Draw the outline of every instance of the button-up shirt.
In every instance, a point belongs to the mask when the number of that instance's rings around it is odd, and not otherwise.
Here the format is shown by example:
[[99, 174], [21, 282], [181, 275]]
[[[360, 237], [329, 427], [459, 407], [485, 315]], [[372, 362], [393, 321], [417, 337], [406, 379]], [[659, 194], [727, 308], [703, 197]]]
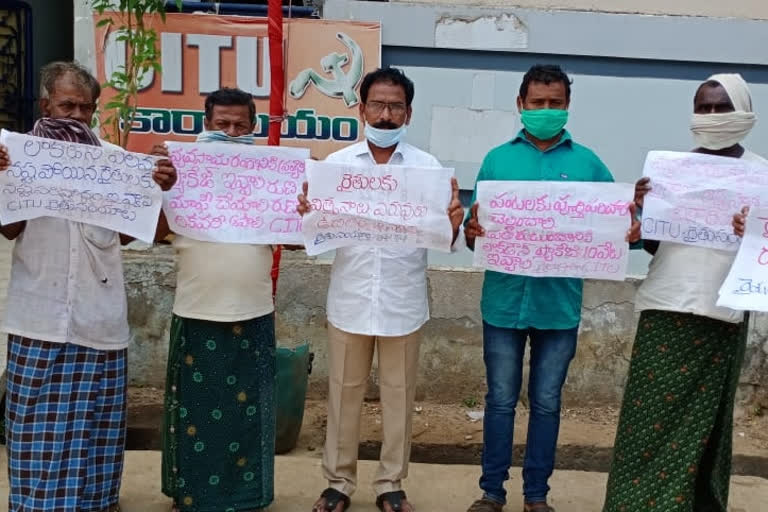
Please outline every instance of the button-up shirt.
[[[580, 322], [583, 285], [582, 279], [564, 278], [531, 277], [486, 271], [481, 302], [482, 319], [490, 325], [504, 328], [569, 329], [577, 326]], [[513, 140], [490, 151], [484, 160], [476, 181], [501, 180], [545, 181], [579, 181], [612, 182], [613, 177], [605, 165], [591, 150], [574, 142], [566, 130], [559, 142], [544, 152], [539, 149], [521, 131]], [[476, 187], [472, 202], [474, 203], [477, 191]]]
[[[374, 248], [363, 246], [338, 248], [332, 268], [327, 303], [327, 320], [337, 328], [350, 333], [377, 336], [402, 336], [417, 331], [429, 319], [426, 272], [427, 264], [427, 250], [420, 248]], [[390, 160], [390, 164], [423, 167], [442, 167], [434, 156], [406, 143], [399, 143]], [[376, 165], [366, 141], [362, 141], [332, 154], [325, 159], [329, 162], [349, 163], [365, 166]]]
[[127, 304], [124, 283], [119, 236], [117, 232], [96, 226], [49, 217], [28, 220], [25, 229], [17, 239], [13, 251], [4, 330], [14, 335], [58, 343], [71, 343], [101, 350], [113, 350], [126, 348], [130, 337], [127, 319]]
[[[116, 232], [99, 227], [47, 217], [27, 221], [26, 226], [14, 245], [6, 311], [3, 327], [6, 332], [24, 337], [58, 343], [71, 343], [102, 350], [118, 350], [126, 347], [130, 339], [119, 236]], [[101, 139], [101, 146], [113, 150], [123, 148]]]

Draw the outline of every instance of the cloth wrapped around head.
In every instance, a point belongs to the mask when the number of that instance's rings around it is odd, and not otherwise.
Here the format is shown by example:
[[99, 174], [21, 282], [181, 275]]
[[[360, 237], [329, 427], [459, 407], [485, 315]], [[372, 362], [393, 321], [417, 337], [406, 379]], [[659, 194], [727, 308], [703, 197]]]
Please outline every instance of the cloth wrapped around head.
[[741, 142], [750, 132], [756, 123], [757, 117], [753, 112], [751, 95], [747, 84], [740, 74], [715, 74], [708, 78], [707, 82], [714, 81], [722, 85], [729, 97], [734, 108], [734, 112], [720, 113], [698, 114], [694, 113], [691, 123], [691, 130], [697, 147], [701, 147], [712, 150], [719, 150], [731, 147]]
[[34, 136], [69, 142], [79, 143], [98, 146], [102, 145], [94, 132], [84, 123], [75, 119], [65, 118], [55, 118], [45, 117], [39, 119], [35, 124], [31, 133]]

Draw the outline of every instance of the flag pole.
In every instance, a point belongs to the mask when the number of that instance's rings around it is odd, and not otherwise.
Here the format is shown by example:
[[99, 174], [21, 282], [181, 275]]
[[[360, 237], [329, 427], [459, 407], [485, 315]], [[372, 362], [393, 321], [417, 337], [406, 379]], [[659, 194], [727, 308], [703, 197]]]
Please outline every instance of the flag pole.
[[[283, 46], [283, 13], [281, 0], [268, 0], [268, 35], [270, 62], [270, 74], [271, 75], [269, 109], [268, 146], [280, 146], [281, 131], [285, 108], [283, 101], [285, 88]], [[279, 275], [279, 269], [281, 257], [281, 246], [277, 245], [273, 255], [273, 265], [271, 273], [273, 289], [273, 301], [276, 294], [277, 283]]]

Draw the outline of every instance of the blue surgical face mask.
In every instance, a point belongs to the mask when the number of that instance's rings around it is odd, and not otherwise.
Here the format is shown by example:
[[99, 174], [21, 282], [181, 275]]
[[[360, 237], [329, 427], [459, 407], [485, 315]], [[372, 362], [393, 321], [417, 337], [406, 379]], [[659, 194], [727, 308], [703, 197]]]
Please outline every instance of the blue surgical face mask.
[[405, 134], [406, 132], [406, 125], [404, 124], [398, 128], [394, 129], [384, 129], [376, 128], [367, 123], [366, 124], [364, 130], [364, 134], [367, 140], [376, 147], [383, 148], [388, 148], [397, 145]]
[[254, 144], [254, 138], [253, 134], [248, 134], [240, 136], [234, 137], [228, 135], [222, 131], [203, 131], [197, 135], [197, 142], [222, 142], [231, 143], [250, 144]]

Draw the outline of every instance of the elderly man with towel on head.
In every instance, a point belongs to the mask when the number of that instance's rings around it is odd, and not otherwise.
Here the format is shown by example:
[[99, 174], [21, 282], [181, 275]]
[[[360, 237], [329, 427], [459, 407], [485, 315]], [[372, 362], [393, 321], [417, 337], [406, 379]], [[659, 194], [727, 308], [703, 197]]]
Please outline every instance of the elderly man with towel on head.
[[[726, 512], [731, 468], [733, 405], [746, 343], [746, 322], [742, 312], [716, 306], [719, 291], [737, 253], [694, 246], [645, 240], [644, 247], [653, 257], [647, 277], [639, 289], [636, 299], [636, 310], [641, 312], [617, 434], [604, 512], [637, 512], [655, 510], [667, 512]], [[691, 129], [696, 146], [695, 153], [768, 162], [740, 145], [756, 122], [748, 86], [739, 74], [718, 74], [709, 78], [696, 91]], [[650, 188], [648, 178], [643, 178], [636, 184], [639, 203]]]
[[[131, 238], [99, 226], [52, 217], [41, 217], [0, 226], [0, 234], [14, 242], [3, 331], [8, 333], [7, 390], [8, 512], [119, 512], [119, 498], [125, 448], [127, 385], [127, 349], [130, 337], [120, 244]], [[36, 121], [31, 134], [42, 138], [113, 148], [90, 129], [102, 87], [88, 69], [75, 62], [52, 62], [41, 68], [39, 109], [43, 116]], [[159, 159], [151, 177], [163, 191], [171, 190], [177, 179], [176, 171], [169, 159]], [[0, 173], [11, 167], [14, 157], [6, 146], [0, 145]], [[160, 155], [165, 151], [155, 147], [153, 153]]]

